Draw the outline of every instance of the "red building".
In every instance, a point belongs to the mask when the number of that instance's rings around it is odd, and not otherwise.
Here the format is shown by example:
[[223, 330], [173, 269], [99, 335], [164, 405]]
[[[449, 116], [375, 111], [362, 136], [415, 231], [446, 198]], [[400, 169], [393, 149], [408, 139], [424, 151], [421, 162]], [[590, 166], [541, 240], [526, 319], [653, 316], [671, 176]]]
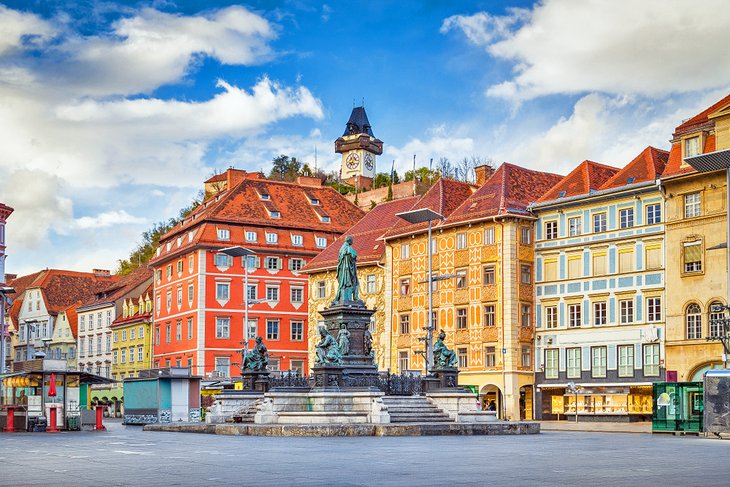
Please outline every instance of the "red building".
[[256, 252], [248, 271], [248, 301], [263, 301], [249, 306], [249, 336], [262, 336], [269, 350], [269, 369], [307, 371], [307, 330], [308, 302], [307, 277], [299, 272], [306, 263], [363, 216], [363, 212], [332, 188], [322, 186], [320, 179], [300, 177], [296, 183], [266, 180], [262, 174], [230, 169], [205, 181], [205, 201], [182, 222], [161, 238], [157, 253], [150, 264], [154, 269], [154, 328], [153, 345], [155, 367], [190, 366], [195, 374], [209, 374], [215, 370], [226, 377], [239, 375], [244, 329], [244, 259], [219, 252], [226, 247], [241, 246]]

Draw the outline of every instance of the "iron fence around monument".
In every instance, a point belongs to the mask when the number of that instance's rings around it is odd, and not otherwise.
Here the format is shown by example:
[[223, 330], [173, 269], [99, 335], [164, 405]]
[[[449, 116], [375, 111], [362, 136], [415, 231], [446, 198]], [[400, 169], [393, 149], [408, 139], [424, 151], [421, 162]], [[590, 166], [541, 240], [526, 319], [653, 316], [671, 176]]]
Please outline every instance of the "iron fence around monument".
[[[396, 374], [382, 373], [377, 376], [351, 376], [345, 377], [345, 387], [363, 388], [364, 387], [374, 387], [380, 390], [387, 395], [405, 396], [418, 395], [423, 394], [422, 376], [409, 373]], [[282, 374], [278, 376], [271, 376], [269, 380], [271, 388], [294, 390], [308, 390], [315, 387], [314, 378], [315, 377], [297, 374]]]
[[411, 373], [393, 374], [388, 373], [379, 377], [379, 389], [383, 391], [386, 395], [409, 396], [422, 394], [423, 390], [422, 383], [422, 377]]
[[309, 376], [292, 373], [286, 373], [279, 376], [270, 376], [269, 381], [270, 387], [274, 387], [282, 389], [309, 389], [314, 385]]

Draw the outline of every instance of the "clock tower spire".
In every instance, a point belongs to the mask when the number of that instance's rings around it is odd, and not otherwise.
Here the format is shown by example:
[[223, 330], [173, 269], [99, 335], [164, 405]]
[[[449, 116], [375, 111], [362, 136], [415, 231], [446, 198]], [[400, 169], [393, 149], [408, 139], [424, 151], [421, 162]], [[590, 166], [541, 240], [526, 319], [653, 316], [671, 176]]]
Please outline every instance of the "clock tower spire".
[[383, 142], [375, 137], [363, 105], [353, 109], [342, 136], [335, 141], [335, 152], [342, 154], [341, 176], [343, 180], [360, 177], [375, 178], [376, 170], [376, 157], [383, 153]]

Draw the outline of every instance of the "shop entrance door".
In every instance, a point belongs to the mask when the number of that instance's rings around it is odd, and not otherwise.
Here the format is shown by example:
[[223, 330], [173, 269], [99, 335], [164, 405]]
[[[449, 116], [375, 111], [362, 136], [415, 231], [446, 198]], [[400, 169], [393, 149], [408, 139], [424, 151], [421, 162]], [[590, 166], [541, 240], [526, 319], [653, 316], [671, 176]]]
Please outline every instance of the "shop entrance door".
[[180, 380], [173, 380], [171, 383], [171, 419], [173, 422], [178, 421], [188, 421], [188, 398], [186, 381]]

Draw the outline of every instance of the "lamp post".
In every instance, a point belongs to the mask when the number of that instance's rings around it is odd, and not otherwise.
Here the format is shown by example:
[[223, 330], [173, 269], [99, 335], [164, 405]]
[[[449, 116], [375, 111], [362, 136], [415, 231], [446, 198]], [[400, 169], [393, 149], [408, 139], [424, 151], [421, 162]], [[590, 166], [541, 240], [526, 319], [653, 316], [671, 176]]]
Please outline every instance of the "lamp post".
[[[0, 375], [4, 374], [6, 370], [5, 366], [6, 362], [6, 330], [5, 317], [6, 305], [9, 304], [10, 298], [7, 297], [8, 294], [14, 294], [16, 290], [11, 287], [0, 287]], [[2, 402], [4, 397], [3, 382], [0, 378], [0, 402]]]
[[443, 220], [444, 216], [428, 208], [424, 208], [395, 214], [400, 218], [412, 224], [428, 222], [427, 244], [428, 254], [428, 276], [427, 280], [428, 286], [428, 321], [426, 341], [427, 350], [426, 351], [427, 372], [434, 367], [433, 346], [433, 332], [435, 328], [433, 321], [433, 285], [434, 279], [432, 273], [432, 224], [433, 220]]

